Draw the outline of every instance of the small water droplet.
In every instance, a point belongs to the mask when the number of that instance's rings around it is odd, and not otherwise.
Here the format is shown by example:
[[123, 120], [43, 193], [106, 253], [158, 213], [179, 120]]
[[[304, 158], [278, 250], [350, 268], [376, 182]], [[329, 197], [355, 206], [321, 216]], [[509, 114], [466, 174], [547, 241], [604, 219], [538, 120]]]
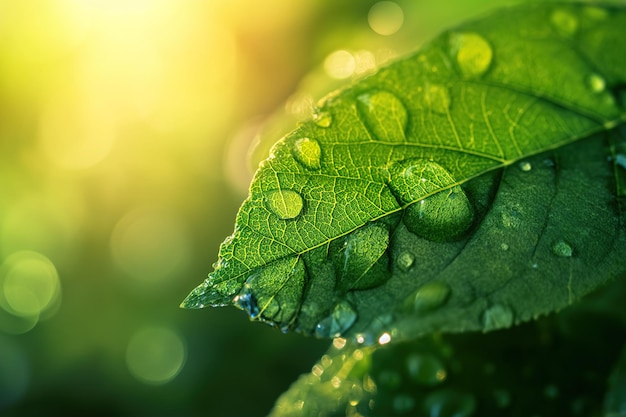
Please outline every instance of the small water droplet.
[[404, 142], [408, 119], [408, 114], [405, 106], [396, 95], [386, 91], [374, 91], [376, 92], [362, 94], [357, 97], [357, 107], [365, 125], [377, 140], [388, 142]]
[[307, 138], [300, 138], [294, 143], [293, 152], [294, 158], [308, 169], [316, 170], [321, 168], [321, 150], [319, 141]]
[[500, 248], [504, 251], [508, 251], [509, 247], [509, 245], [505, 243], [502, 243], [500, 246]]
[[336, 305], [330, 315], [325, 318], [318, 323], [315, 329], [315, 335], [320, 338], [337, 337], [341, 336], [345, 332], [353, 325], [357, 318], [357, 313], [347, 301], [342, 301]]
[[250, 319], [255, 319], [259, 316], [260, 310], [257, 300], [253, 293], [252, 289], [254, 284], [250, 285], [251, 281], [253, 283], [257, 275], [254, 275], [247, 280], [239, 294], [233, 298], [233, 304], [237, 307], [245, 311], [249, 315]]
[[555, 242], [552, 247], [553, 252], [556, 256], [563, 257], [571, 257], [573, 254], [573, 248], [566, 242], [562, 240], [558, 240], [560, 241]]
[[515, 229], [519, 228], [521, 226], [522, 222], [521, 208], [516, 205], [511, 205], [513, 206], [503, 208], [501, 214], [502, 225], [506, 228]]
[[313, 120], [316, 125], [320, 127], [327, 128], [331, 126], [332, 122], [332, 116], [329, 112], [325, 111], [316, 111], [313, 116]]
[[450, 241], [461, 237], [469, 229], [473, 222], [474, 214], [473, 208], [462, 188], [454, 184], [455, 180], [451, 173], [437, 163], [421, 159], [410, 159], [394, 163], [389, 169], [390, 173], [389, 187], [400, 205], [408, 205], [403, 216], [403, 221], [409, 231], [432, 241]]
[[586, 80], [587, 84], [592, 91], [592, 92], [596, 93], [600, 93], [605, 91], [606, 87], [606, 83], [605, 79], [601, 76], [598, 74], [594, 73], [590, 75], [589, 75]]
[[484, 311], [482, 319], [483, 319], [483, 331], [485, 332], [502, 328], [506, 328], [510, 327], [513, 323], [514, 319], [514, 314], [512, 310], [507, 306], [500, 304], [496, 304]]
[[577, 17], [568, 10], [561, 9], [557, 9], [552, 12], [550, 17], [550, 21], [552, 25], [562, 37], [570, 37], [574, 35], [577, 31], [579, 26], [579, 22]]
[[386, 272], [388, 268], [388, 257], [386, 253], [389, 243], [389, 231], [385, 225], [378, 223], [370, 223], [352, 232], [346, 237], [343, 249], [335, 259], [335, 265], [339, 278], [337, 289], [342, 292], [355, 289], [365, 289], [374, 287], [383, 283], [390, 277]]
[[493, 49], [487, 40], [479, 34], [470, 32], [462, 32], [460, 33], [452, 33], [450, 36], [450, 44], [452, 55], [455, 59], [463, 76], [470, 78], [482, 76], [489, 68], [493, 60]]
[[528, 172], [532, 170], [532, 165], [530, 162], [526, 161], [523, 161], [518, 164], [519, 169], [524, 172]]
[[442, 114], [446, 114], [450, 108], [451, 103], [451, 99], [448, 87], [438, 84], [430, 84], [425, 87], [424, 92], [424, 98], [426, 102], [434, 112]]
[[452, 389], [441, 389], [427, 395], [423, 402], [423, 406], [428, 416], [435, 417], [453, 416], [456, 417], [469, 417], [474, 414], [476, 407], [476, 399], [470, 394], [462, 393]]
[[408, 296], [402, 303], [401, 307], [405, 312], [414, 313], [426, 312], [443, 306], [447, 301], [450, 295], [451, 290], [448, 284], [436, 281], [425, 284]]
[[398, 413], [402, 414], [407, 413], [414, 409], [415, 405], [415, 399], [409, 395], [400, 393], [396, 395], [393, 399], [393, 409]]
[[431, 354], [413, 354], [407, 357], [407, 368], [409, 376], [417, 383], [424, 386], [434, 386], [443, 382], [447, 375], [446, 369], [440, 359]]
[[414, 264], [415, 260], [415, 256], [411, 253], [407, 251], [406, 251], [404, 252], [403, 252], [397, 257], [396, 262], [397, 265], [401, 270], [405, 272], [412, 268]]
[[280, 218], [283, 219], [292, 219], [297, 217], [301, 212], [303, 208], [303, 200], [300, 194], [295, 191], [287, 189], [279, 189], [268, 191], [265, 195], [265, 199], [267, 208]]
[[385, 332], [378, 338], [378, 344], [381, 345], [385, 345], [391, 342], [391, 336], [389, 333]]

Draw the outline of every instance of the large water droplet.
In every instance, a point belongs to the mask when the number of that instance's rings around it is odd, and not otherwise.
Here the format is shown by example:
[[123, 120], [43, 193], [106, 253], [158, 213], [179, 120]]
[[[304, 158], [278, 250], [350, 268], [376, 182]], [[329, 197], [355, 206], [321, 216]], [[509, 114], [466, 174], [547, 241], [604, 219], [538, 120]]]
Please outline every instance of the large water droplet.
[[446, 114], [450, 108], [451, 103], [451, 99], [448, 87], [438, 84], [430, 84], [425, 87], [424, 92], [424, 98], [426, 102], [434, 112]]
[[265, 197], [267, 208], [277, 216], [282, 219], [292, 219], [298, 216], [301, 212], [303, 208], [303, 200], [300, 194], [295, 191], [287, 189], [279, 189], [268, 191], [265, 195]]
[[353, 232], [346, 237], [344, 245], [335, 262], [339, 277], [338, 290], [344, 292], [353, 289], [366, 289], [380, 285], [389, 278], [388, 269], [388, 258], [386, 253], [389, 243], [389, 231], [385, 225], [377, 223], [369, 223]]
[[426, 386], [434, 386], [444, 381], [447, 375], [446, 370], [440, 359], [433, 355], [429, 354], [413, 354], [407, 357], [407, 368], [409, 376], [418, 384]]
[[346, 301], [342, 301], [336, 305], [330, 315], [325, 318], [318, 323], [315, 329], [315, 335], [320, 338], [337, 337], [341, 336], [345, 332], [353, 325], [357, 318], [357, 314], [353, 307]]
[[530, 162], [526, 161], [523, 161], [518, 164], [519, 169], [524, 172], [528, 172], [532, 170], [532, 165]]
[[479, 34], [468, 32], [462, 32], [460, 33], [454, 33], [450, 35], [450, 45], [452, 54], [456, 61], [464, 77], [470, 78], [482, 76], [489, 68], [493, 59], [493, 50], [488, 41]]
[[405, 133], [408, 121], [408, 114], [406, 108], [397, 96], [387, 91], [377, 91], [359, 95], [357, 99], [357, 107], [365, 125], [376, 139], [387, 142], [404, 142], [405, 138]]
[[319, 142], [315, 140], [307, 138], [300, 138], [294, 143], [293, 152], [294, 158], [308, 169], [316, 170], [321, 168], [321, 150]]
[[564, 37], [570, 37], [574, 35], [577, 31], [579, 26], [579, 22], [577, 17], [568, 10], [560, 9], [555, 9], [550, 16], [550, 22], [559, 34]]
[[587, 84], [592, 91], [592, 92], [596, 93], [600, 93], [605, 91], [606, 87], [606, 82], [604, 78], [598, 74], [594, 73], [588, 76], [586, 80]]
[[573, 254], [573, 248], [566, 242], [562, 240], [559, 240], [553, 244], [552, 249], [555, 255], [561, 257], [571, 257]]
[[403, 220], [408, 230], [420, 236], [433, 241], [449, 241], [461, 237], [469, 228], [473, 222], [474, 214], [473, 208], [462, 188], [457, 185], [452, 185], [456, 182], [451, 173], [437, 163], [421, 159], [410, 159], [393, 164], [390, 168], [390, 176], [389, 187], [401, 206], [410, 204], [406, 209]]
[[514, 319], [514, 314], [510, 307], [500, 304], [496, 304], [484, 311], [482, 319], [483, 319], [483, 331], [485, 332], [498, 329], [510, 327], [513, 323]]
[[425, 284], [405, 298], [405, 299], [401, 305], [402, 310], [409, 313], [416, 313], [429, 311], [443, 306], [447, 301], [450, 295], [451, 289], [446, 283], [436, 281]]

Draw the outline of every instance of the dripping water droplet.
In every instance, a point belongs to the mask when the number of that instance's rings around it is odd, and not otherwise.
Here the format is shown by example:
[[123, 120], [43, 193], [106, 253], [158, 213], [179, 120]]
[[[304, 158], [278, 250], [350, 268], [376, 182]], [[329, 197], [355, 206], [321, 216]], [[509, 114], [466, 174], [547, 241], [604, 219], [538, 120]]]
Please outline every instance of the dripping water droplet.
[[292, 219], [297, 217], [301, 212], [303, 208], [303, 200], [300, 194], [295, 191], [287, 189], [278, 189], [269, 191], [265, 195], [266, 205], [268, 209], [281, 219]]
[[510, 327], [513, 323], [514, 319], [514, 314], [510, 307], [500, 304], [495, 304], [484, 311], [482, 319], [483, 319], [483, 331], [485, 332], [502, 328], [506, 328]]
[[405, 139], [405, 133], [408, 121], [408, 114], [405, 106], [396, 95], [386, 91], [374, 91], [376, 92], [362, 94], [357, 97], [357, 107], [365, 125], [375, 138], [381, 141], [390, 142], [403, 142]]
[[456, 61], [464, 77], [471, 78], [482, 76], [489, 68], [493, 59], [493, 49], [487, 40], [479, 34], [470, 32], [462, 32], [460, 33], [454, 33], [450, 35], [450, 45], [452, 54]]
[[294, 158], [308, 169], [316, 170], [320, 169], [321, 155], [321, 149], [318, 141], [307, 138], [300, 138], [294, 143], [293, 152]]

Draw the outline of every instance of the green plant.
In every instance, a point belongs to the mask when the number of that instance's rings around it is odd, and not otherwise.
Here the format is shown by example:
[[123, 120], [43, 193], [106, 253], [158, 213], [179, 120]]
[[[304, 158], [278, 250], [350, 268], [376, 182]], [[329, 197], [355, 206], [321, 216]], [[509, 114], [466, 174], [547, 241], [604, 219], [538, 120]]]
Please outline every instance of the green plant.
[[[553, 414], [566, 407], [565, 414], [596, 415], [625, 412], [624, 358], [617, 360], [624, 343], [626, 315], [612, 296], [624, 293], [626, 238], [625, 208], [626, 186], [626, 69], [625, 40], [626, 11], [623, 7], [580, 4], [540, 4], [509, 9], [446, 32], [416, 53], [326, 98], [312, 118], [279, 141], [259, 168], [236, 221], [235, 233], [222, 244], [215, 270], [182, 304], [187, 308], [233, 305], [247, 312], [251, 318], [291, 331], [335, 339], [328, 353], [280, 399], [271, 415], [382, 415], [414, 413], [418, 415], [505, 415]], [[596, 289], [606, 291], [579, 303], [579, 299]], [[534, 320], [573, 304], [564, 313]], [[541, 378], [540, 369], [550, 370], [548, 379]]]

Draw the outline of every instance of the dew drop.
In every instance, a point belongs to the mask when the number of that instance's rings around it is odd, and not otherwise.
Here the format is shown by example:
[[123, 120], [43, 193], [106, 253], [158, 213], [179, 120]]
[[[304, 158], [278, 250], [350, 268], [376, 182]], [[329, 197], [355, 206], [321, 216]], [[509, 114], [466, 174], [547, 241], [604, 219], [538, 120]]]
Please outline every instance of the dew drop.
[[327, 128], [331, 126], [332, 122], [332, 115], [328, 112], [324, 111], [321, 111], [314, 113], [313, 118], [314, 123], [318, 126], [320, 127]]
[[508, 328], [513, 324], [514, 314], [512, 310], [507, 306], [500, 304], [496, 304], [484, 311], [482, 319], [483, 321], [483, 331], [485, 332], [503, 328]]
[[550, 18], [550, 22], [559, 34], [564, 37], [570, 37], [574, 35], [578, 30], [579, 24], [577, 17], [570, 12], [566, 10], [561, 9], [557, 9], [552, 12]]
[[255, 319], [259, 316], [260, 310], [257, 300], [253, 293], [252, 287], [249, 283], [250, 279], [255, 280], [253, 275], [244, 285], [241, 291], [233, 300], [233, 304], [237, 307], [245, 311], [249, 315], [250, 319]]
[[407, 297], [402, 303], [401, 307], [405, 312], [416, 313], [429, 311], [443, 306], [447, 301], [450, 295], [451, 290], [448, 284], [441, 282], [431, 282], [422, 286]]
[[462, 32], [460, 33], [454, 33], [450, 35], [450, 45], [452, 54], [456, 61], [464, 77], [471, 78], [482, 76], [489, 68], [493, 59], [493, 50], [488, 41], [479, 34], [468, 32]]
[[605, 91], [606, 87], [606, 83], [605, 79], [601, 76], [595, 73], [593, 73], [587, 77], [587, 84], [592, 91], [592, 92], [596, 93], [600, 93]]
[[343, 248], [335, 260], [335, 266], [339, 276], [338, 289], [343, 292], [354, 289], [366, 289], [380, 285], [390, 277], [386, 272], [388, 268], [388, 259], [386, 252], [389, 245], [389, 231], [385, 225], [377, 223], [370, 223], [347, 235]]
[[396, 95], [386, 91], [374, 91], [376, 92], [362, 94], [357, 97], [357, 107], [365, 125], [377, 140], [388, 142], [403, 142], [405, 139], [405, 133], [408, 121], [408, 114], [405, 106]]
[[407, 251], [403, 252], [397, 257], [396, 262], [397, 265], [401, 270], [405, 272], [412, 268], [414, 264], [415, 260], [415, 256], [411, 253]]
[[320, 338], [337, 337], [341, 336], [345, 332], [353, 325], [357, 318], [357, 314], [353, 307], [346, 301], [342, 301], [336, 305], [330, 315], [325, 318], [318, 323], [315, 329], [315, 335]]
[[520, 227], [522, 223], [522, 218], [521, 209], [516, 205], [509, 207], [504, 207], [501, 213], [502, 224], [505, 228], [512, 229], [516, 229]]
[[294, 158], [308, 169], [315, 170], [320, 169], [321, 151], [319, 141], [307, 138], [300, 138], [294, 143], [293, 152]]
[[473, 208], [462, 188], [457, 185], [452, 185], [456, 182], [451, 173], [437, 163], [421, 159], [411, 159], [392, 164], [390, 168], [390, 175], [389, 186], [400, 205], [408, 205], [404, 214], [403, 220], [408, 230], [431, 241], [449, 241], [459, 238], [469, 229], [473, 222], [474, 214]]
[[287, 189], [279, 189], [268, 191], [265, 195], [266, 204], [268, 209], [277, 216], [282, 219], [292, 219], [297, 217], [301, 212], [303, 208], [303, 200], [300, 194], [295, 191]]
[[426, 102], [434, 112], [442, 114], [446, 114], [450, 108], [451, 103], [451, 99], [448, 87], [438, 84], [428, 84], [425, 88], [424, 98]]
[[410, 378], [417, 383], [424, 386], [434, 386], [443, 382], [448, 374], [441, 360], [432, 354], [413, 354], [407, 357], [407, 368]]
[[559, 240], [553, 244], [552, 249], [554, 254], [559, 257], [571, 257], [573, 254], [573, 248], [566, 242], [562, 240]]
[[510, 246], [506, 243], [501, 243], [500, 248], [504, 251], [508, 251], [509, 247]]
[[532, 165], [530, 162], [526, 161], [523, 161], [518, 164], [519, 169], [524, 172], [528, 172], [532, 170]]

